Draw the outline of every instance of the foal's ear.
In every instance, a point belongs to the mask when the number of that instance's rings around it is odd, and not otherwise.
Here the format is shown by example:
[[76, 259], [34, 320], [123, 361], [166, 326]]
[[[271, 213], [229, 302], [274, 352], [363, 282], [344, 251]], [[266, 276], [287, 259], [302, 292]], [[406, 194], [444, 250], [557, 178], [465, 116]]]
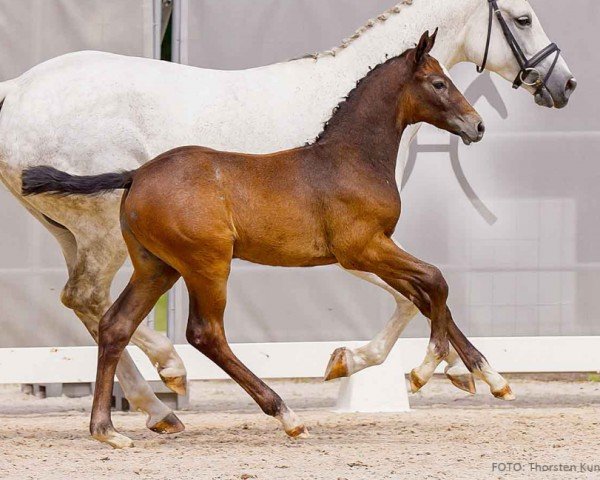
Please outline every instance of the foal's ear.
[[422, 35], [415, 50], [415, 65], [417, 66], [421, 64], [425, 58], [425, 56], [430, 49], [428, 50], [429, 39], [430, 39], [429, 35], [429, 31], [425, 31]]
[[437, 27], [434, 32], [429, 38], [426, 53], [430, 53], [434, 46], [435, 46], [437, 34], [438, 34], [439, 27]]
[[426, 55], [432, 50], [435, 44], [438, 31], [438, 27], [430, 37], [429, 31], [424, 32], [420, 39], [415, 52], [415, 62], [418, 66], [424, 60]]

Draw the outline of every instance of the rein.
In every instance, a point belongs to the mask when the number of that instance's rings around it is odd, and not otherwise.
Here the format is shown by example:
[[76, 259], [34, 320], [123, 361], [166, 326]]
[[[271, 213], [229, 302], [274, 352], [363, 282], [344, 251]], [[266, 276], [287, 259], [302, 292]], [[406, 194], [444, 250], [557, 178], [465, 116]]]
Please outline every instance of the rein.
[[[547, 82], [552, 74], [560, 56], [561, 52], [560, 48], [553, 42], [529, 59], [527, 58], [509, 27], [498, 6], [497, 0], [488, 0], [489, 6], [489, 15], [488, 32], [483, 62], [481, 66], [477, 66], [478, 73], [482, 73], [485, 69], [487, 62], [491, 40], [493, 21], [494, 14], [496, 16], [506, 39], [521, 69], [513, 83], [513, 88], [517, 89], [523, 85], [547, 88]], [[536, 67], [552, 54], [556, 54], [554, 60], [545, 77], [542, 77], [541, 73]]]

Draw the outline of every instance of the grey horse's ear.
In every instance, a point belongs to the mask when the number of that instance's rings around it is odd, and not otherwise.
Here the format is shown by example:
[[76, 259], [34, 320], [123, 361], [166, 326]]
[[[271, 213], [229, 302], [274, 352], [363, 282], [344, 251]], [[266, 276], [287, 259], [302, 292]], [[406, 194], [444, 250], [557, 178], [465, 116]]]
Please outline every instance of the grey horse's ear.
[[417, 65], [421, 64], [429, 50], [428, 49], [430, 39], [429, 35], [429, 31], [427, 31], [422, 34], [415, 51], [415, 64]]

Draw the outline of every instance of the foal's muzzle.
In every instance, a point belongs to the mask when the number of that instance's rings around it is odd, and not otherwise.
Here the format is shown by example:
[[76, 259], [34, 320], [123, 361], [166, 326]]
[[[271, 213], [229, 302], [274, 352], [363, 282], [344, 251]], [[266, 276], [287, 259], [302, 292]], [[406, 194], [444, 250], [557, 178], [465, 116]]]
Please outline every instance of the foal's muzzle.
[[464, 144], [467, 145], [481, 141], [485, 133], [485, 125], [482, 119], [478, 116], [474, 116], [463, 121], [462, 119], [458, 124], [457, 135], [459, 135], [463, 141]]

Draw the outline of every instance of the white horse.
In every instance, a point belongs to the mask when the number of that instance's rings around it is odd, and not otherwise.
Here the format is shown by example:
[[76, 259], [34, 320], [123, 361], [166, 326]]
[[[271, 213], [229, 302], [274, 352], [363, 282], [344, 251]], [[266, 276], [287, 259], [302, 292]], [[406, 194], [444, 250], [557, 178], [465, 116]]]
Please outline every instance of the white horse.
[[[423, 30], [440, 28], [434, 54], [447, 68], [464, 61], [481, 64], [486, 43], [489, 13], [487, 0], [405, 0], [367, 24], [337, 49], [301, 59], [243, 71], [218, 71], [97, 52], [82, 52], [65, 55], [41, 64], [16, 79], [0, 84], [0, 174], [5, 185], [60, 242], [70, 275], [61, 297], [64, 304], [73, 309], [94, 336], [100, 319], [111, 303], [108, 287], [127, 255], [118, 224], [120, 195], [104, 195], [92, 198], [38, 196], [25, 198], [20, 195], [22, 169], [44, 163], [74, 174], [94, 174], [122, 169], [134, 169], [160, 153], [180, 145], [199, 144], [222, 150], [262, 153], [297, 147], [314, 138], [339, 102], [372, 67], [414, 46]], [[383, 361], [408, 322], [418, 312], [411, 302], [394, 292], [376, 276], [360, 273], [360, 277], [391, 292], [398, 306], [387, 326], [371, 343], [361, 349], [337, 351], [338, 375], [348, 375]], [[148, 413], [147, 427], [160, 432], [175, 432], [184, 426], [154, 395], [129, 356], [124, 355], [116, 373], [132, 406]], [[179, 393], [185, 388], [185, 368], [167, 338], [141, 326], [132, 340], [148, 355], [166, 384]], [[499, 0], [500, 7], [526, 54], [532, 56], [550, 42], [527, 0]], [[548, 106], [564, 107], [576, 82], [561, 57], [545, 89], [528, 87], [538, 103]], [[520, 69], [497, 23], [493, 24], [487, 68], [512, 81]], [[447, 372], [460, 388], [471, 389], [472, 377], [453, 350]], [[403, 141], [397, 175], [401, 179], [410, 143], [419, 128], [414, 128]], [[491, 367], [483, 376], [495, 392], [502, 388]], [[542, 73], [552, 68], [550, 58], [537, 67]]]

